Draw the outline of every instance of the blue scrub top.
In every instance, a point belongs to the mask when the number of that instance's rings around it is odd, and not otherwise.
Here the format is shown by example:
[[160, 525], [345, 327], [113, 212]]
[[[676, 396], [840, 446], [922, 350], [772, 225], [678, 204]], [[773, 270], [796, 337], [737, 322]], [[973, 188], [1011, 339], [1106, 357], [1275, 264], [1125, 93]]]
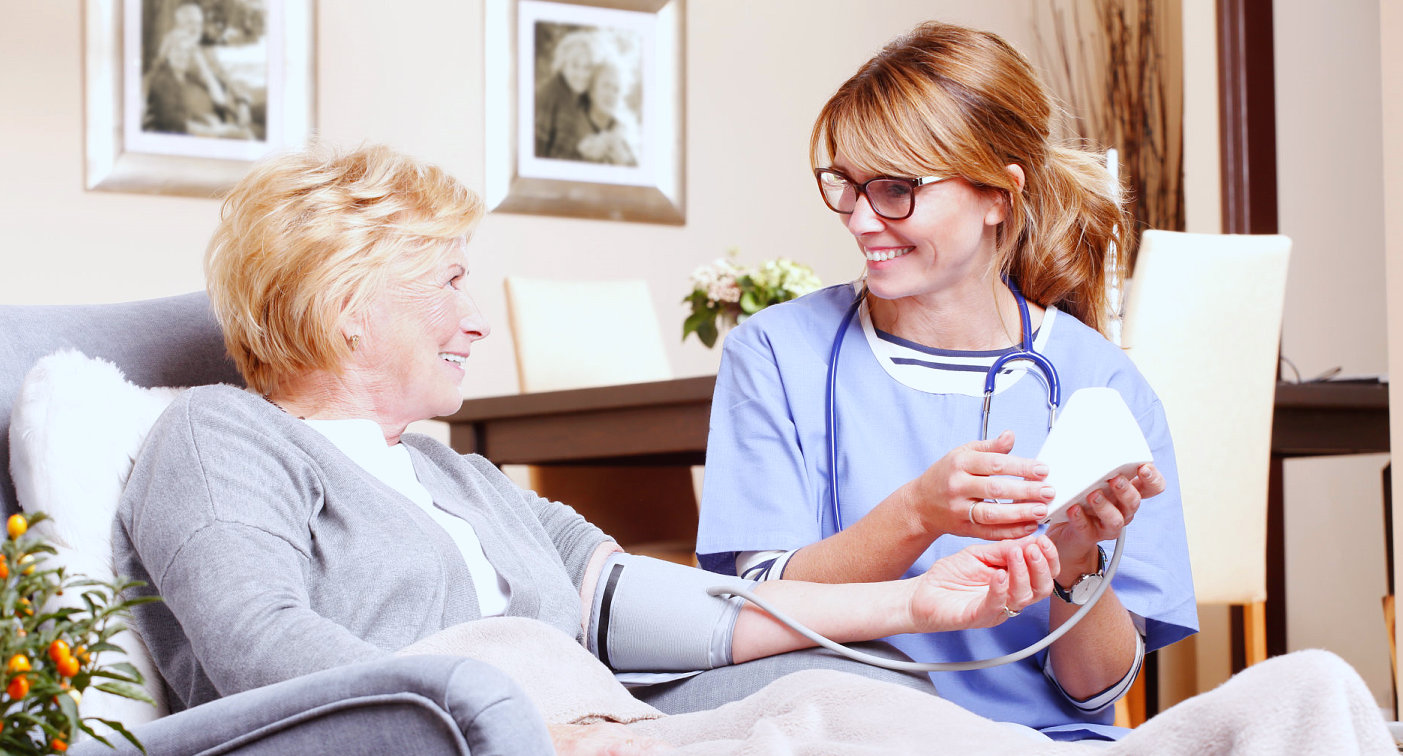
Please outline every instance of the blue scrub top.
[[[827, 368], [835, 334], [855, 293], [844, 283], [762, 311], [726, 335], [713, 402], [697, 551], [704, 568], [735, 575], [735, 554], [745, 551], [798, 548], [833, 535], [825, 421]], [[865, 314], [846, 327], [836, 386], [837, 463], [843, 521], [851, 524], [955, 447], [978, 437], [985, 365], [999, 352], [971, 353], [929, 349], [874, 332]], [[1127, 534], [1125, 551], [1113, 584], [1122, 605], [1143, 620], [1147, 652], [1197, 632], [1197, 619], [1173, 449], [1161, 403], [1123, 351], [1068, 314], [1049, 308], [1034, 344], [1058, 369], [1064, 398], [1083, 387], [1112, 387], [1121, 393], [1140, 425], [1168, 488], [1144, 502]], [[1042, 671], [1046, 651], [1021, 661], [985, 670], [930, 673], [939, 694], [984, 717], [1036, 727], [1059, 739], [1102, 735], [1116, 737], [1112, 706], [1090, 715], [1073, 707]], [[917, 661], [962, 661], [999, 656], [1028, 646], [1048, 633], [1048, 601], [1042, 601], [995, 628], [897, 636], [887, 639]], [[1047, 433], [1047, 401], [1043, 381], [1016, 364], [1011, 372], [1000, 377], [988, 427], [991, 437], [1008, 428], [1015, 432], [1015, 456], [1035, 457]], [[935, 561], [978, 540], [948, 535], [940, 537], [907, 572], [907, 577], [923, 573]], [[904, 364], [938, 365], [958, 389], [934, 391], [901, 373]], [[885, 343], [895, 343], [903, 357], [892, 360]]]

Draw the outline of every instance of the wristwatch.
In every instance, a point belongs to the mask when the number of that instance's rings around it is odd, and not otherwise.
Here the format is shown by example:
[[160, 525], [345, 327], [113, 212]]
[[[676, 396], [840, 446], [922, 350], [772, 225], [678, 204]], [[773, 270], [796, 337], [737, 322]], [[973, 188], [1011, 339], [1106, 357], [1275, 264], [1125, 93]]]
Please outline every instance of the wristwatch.
[[1069, 590], [1064, 588], [1054, 579], [1053, 584], [1053, 589], [1056, 596], [1064, 601], [1078, 606], [1085, 605], [1096, 590], [1102, 584], [1107, 563], [1107, 558], [1103, 549], [1098, 545], [1097, 550], [1098, 556], [1096, 572], [1081, 575]]

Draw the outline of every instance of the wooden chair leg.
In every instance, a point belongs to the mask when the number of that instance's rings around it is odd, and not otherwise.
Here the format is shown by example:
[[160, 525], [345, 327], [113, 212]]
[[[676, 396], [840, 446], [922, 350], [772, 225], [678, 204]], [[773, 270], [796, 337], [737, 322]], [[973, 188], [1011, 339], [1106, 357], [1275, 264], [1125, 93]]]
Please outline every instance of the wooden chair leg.
[[1395, 638], [1395, 600], [1394, 595], [1390, 594], [1382, 598], [1383, 610], [1390, 653], [1391, 670], [1396, 680], [1397, 673], [1397, 656]]
[[1247, 666], [1263, 661], [1267, 658], [1266, 627], [1266, 611], [1265, 602], [1253, 602], [1243, 606], [1243, 622], [1244, 644], [1246, 657], [1245, 662]]

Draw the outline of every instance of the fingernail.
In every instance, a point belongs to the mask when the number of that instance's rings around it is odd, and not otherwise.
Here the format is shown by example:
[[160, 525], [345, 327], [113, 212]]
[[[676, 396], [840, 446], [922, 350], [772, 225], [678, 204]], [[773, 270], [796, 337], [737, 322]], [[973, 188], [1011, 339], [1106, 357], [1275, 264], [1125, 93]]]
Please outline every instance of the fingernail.
[[1044, 505], [1035, 505], [1032, 510], [1033, 515], [1036, 517], [1041, 517], [1046, 515], [1049, 509]]
[[1122, 476], [1117, 476], [1112, 482], [1113, 487], [1119, 490], [1125, 488], [1128, 484], [1126, 480]]
[[1040, 490], [1040, 495], [1045, 499], [1050, 500], [1055, 497], [1055, 489], [1050, 486], [1043, 486]]
[[1035, 475], [1041, 476], [1045, 476], [1049, 473], [1049, 469], [1047, 465], [1043, 464], [1039, 464], [1034, 466], [1033, 471]]

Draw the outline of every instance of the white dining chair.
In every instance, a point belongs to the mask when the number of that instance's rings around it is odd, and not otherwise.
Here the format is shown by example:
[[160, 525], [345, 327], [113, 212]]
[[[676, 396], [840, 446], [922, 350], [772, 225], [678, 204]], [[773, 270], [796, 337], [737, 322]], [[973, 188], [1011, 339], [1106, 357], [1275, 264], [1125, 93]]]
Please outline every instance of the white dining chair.
[[[514, 339], [520, 390], [538, 392], [673, 379], [648, 284], [642, 280], [589, 281], [507, 277], [505, 283], [510, 328]], [[632, 552], [694, 565], [697, 511], [696, 475], [690, 466], [638, 466], [556, 465], [528, 467], [528, 486], [543, 496], [569, 504]]]
[[1266, 529], [1271, 433], [1281, 327], [1291, 239], [1278, 235], [1217, 235], [1151, 230], [1144, 232], [1127, 295], [1123, 328], [1123, 346], [1162, 401], [1174, 442], [1197, 603], [1242, 606], [1247, 664], [1265, 659]]

